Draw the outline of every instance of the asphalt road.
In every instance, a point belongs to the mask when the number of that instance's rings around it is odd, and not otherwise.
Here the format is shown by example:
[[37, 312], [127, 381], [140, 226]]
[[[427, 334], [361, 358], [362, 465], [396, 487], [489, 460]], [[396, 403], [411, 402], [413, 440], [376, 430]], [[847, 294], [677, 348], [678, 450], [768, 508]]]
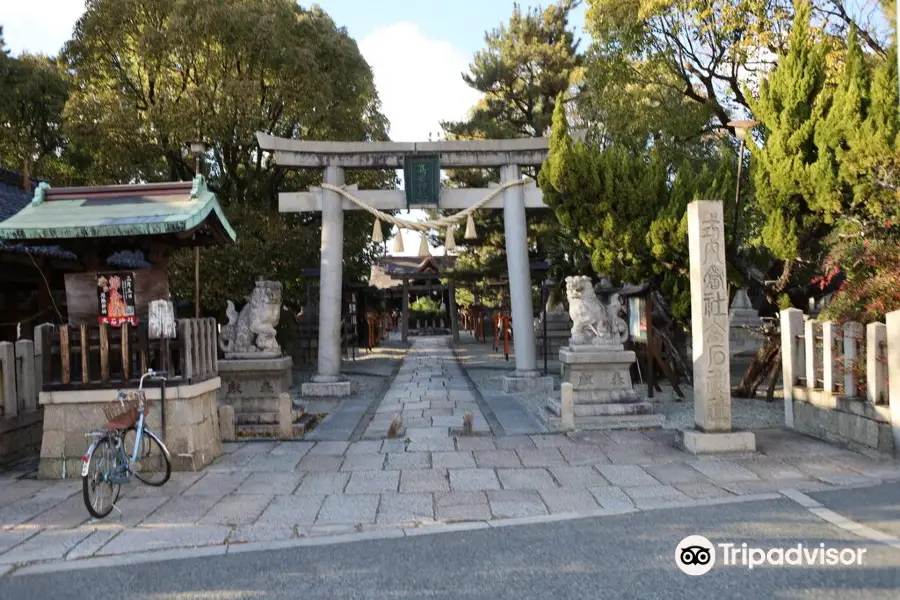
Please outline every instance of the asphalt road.
[[[0, 599], [112, 598], [232, 600], [240, 598], [396, 598], [562, 599], [566, 598], [715, 599], [753, 598], [896, 599], [900, 596], [900, 550], [863, 539], [823, 521], [788, 499], [657, 511], [627, 515], [404, 538], [231, 555], [0, 579]], [[866, 548], [862, 566], [726, 567], [719, 560], [709, 573], [694, 577], [682, 573], [675, 565], [675, 548], [684, 536], [703, 535], [717, 544], [727, 542], [766, 549], [803, 543], [811, 547]], [[900, 483], [867, 489], [813, 494], [816, 499], [840, 513], [895, 534], [900, 530]]]

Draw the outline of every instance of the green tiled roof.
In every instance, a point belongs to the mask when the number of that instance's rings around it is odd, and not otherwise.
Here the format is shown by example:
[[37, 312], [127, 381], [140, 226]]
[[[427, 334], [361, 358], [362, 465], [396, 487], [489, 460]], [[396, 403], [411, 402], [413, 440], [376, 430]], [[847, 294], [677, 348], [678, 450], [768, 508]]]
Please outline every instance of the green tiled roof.
[[60, 240], [82, 238], [106, 238], [163, 235], [189, 232], [205, 224], [218, 232], [221, 243], [233, 243], [237, 237], [227, 220], [214, 194], [208, 190], [201, 175], [190, 182], [117, 186], [93, 188], [67, 188], [53, 189], [43, 183], [37, 190], [30, 205], [0, 224], [0, 240]]

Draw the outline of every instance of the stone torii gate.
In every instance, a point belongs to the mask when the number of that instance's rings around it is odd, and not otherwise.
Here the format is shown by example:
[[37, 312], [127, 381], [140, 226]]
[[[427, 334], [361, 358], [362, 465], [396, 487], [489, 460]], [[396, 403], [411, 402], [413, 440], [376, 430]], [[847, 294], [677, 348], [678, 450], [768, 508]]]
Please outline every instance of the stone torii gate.
[[[541, 165], [548, 154], [549, 138], [534, 138], [507, 140], [418, 142], [354, 142], [304, 141], [281, 138], [258, 132], [257, 137], [261, 150], [273, 153], [277, 164], [283, 168], [324, 169], [323, 183], [335, 186], [345, 186], [345, 169], [400, 169], [431, 160], [429, 168], [438, 171], [428, 182], [434, 189], [437, 202], [417, 203], [405, 190], [357, 190], [353, 185], [345, 188], [369, 206], [380, 210], [433, 209], [463, 210], [474, 205], [491, 193], [493, 189], [439, 189], [439, 169], [446, 168], [500, 168], [501, 184], [522, 180], [521, 167]], [[343, 262], [343, 212], [360, 208], [333, 190], [313, 187], [308, 192], [284, 192], [279, 194], [279, 212], [322, 212], [318, 363], [316, 375], [301, 387], [303, 396], [341, 396], [351, 394], [351, 383], [340, 376], [340, 333]], [[515, 373], [503, 379], [503, 391], [552, 389], [552, 377], [541, 377], [537, 368], [533, 321], [532, 293], [525, 212], [526, 208], [546, 208], [541, 191], [533, 182], [508, 187], [480, 208], [503, 210], [505, 239], [514, 335]]]

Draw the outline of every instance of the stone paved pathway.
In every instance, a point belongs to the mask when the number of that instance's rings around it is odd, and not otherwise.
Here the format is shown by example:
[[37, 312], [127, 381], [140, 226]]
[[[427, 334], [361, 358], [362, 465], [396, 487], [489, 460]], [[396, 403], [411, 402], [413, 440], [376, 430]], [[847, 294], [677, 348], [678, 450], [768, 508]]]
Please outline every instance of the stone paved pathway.
[[448, 344], [448, 337], [424, 337], [413, 339], [412, 345], [395, 379], [382, 400], [364, 434], [364, 439], [380, 439], [385, 437], [393, 418], [400, 414], [407, 428], [406, 437], [416, 441], [427, 438], [446, 439], [450, 433], [461, 430], [463, 423], [463, 415], [467, 412], [473, 412], [473, 432], [477, 434], [490, 434], [491, 429], [474, 393]]
[[230, 545], [399, 528], [407, 532], [454, 522], [489, 522], [520, 517], [538, 518], [574, 513], [584, 516], [611, 510], [644, 510], [673, 506], [687, 506], [788, 489], [811, 491], [900, 479], [900, 462], [876, 459], [778, 429], [758, 432], [759, 453], [698, 459], [674, 448], [674, 431], [591, 432], [533, 436], [414, 437], [409, 440], [367, 440], [356, 442], [252, 442], [225, 444], [226, 454], [201, 473], [177, 473], [163, 488], [127, 485], [118, 505], [121, 510], [101, 522], [89, 519], [82, 502], [80, 481], [38, 481], [0, 476], [0, 574], [22, 564], [195, 547]]
[[[538, 520], [560, 516], [586, 516], [727, 501], [791, 489], [809, 492], [843, 486], [868, 485], [900, 479], [900, 462], [874, 458], [780, 429], [757, 431], [758, 453], [699, 458], [677, 450], [672, 430], [589, 432], [537, 435], [506, 435], [491, 407], [472, 388], [444, 338], [417, 338], [368, 425], [362, 419], [355, 428], [365, 427], [364, 439], [281, 442], [264, 441], [224, 444], [225, 454], [200, 473], [176, 473], [163, 488], [151, 488], [135, 483], [125, 487], [116, 511], [103, 521], [90, 520], [83, 505], [80, 480], [41, 481], [0, 474], [0, 576], [28, 563], [64, 563], [89, 557], [130, 556], [198, 547], [211, 551], [237, 547], [343, 534], [373, 535], [394, 532], [405, 536], [437, 528], [497, 525], [519, 518]], [[393, 415], [402, 414], [408, 431], [401, 439], [384, 439]], [[472, 411], [477, 435], [463, 437], [453, 434], [465, 412]]]

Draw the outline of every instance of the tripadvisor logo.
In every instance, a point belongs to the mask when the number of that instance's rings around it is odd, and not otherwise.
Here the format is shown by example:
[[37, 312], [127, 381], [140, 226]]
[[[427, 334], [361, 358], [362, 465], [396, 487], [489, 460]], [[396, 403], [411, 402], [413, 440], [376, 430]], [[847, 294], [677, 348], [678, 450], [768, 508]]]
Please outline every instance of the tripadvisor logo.
[[692, 535], [683, 539], [676, 548], [675, 556], [676, 564], [682, 572], [693, 576], [702, 575], [710, 571], [716, 562], [717, 550], [723, 566], [742, 566], [752, 569], [759, 566], [842, 566], [862, 565], [867, 548], [831, 548], [822, 543], [812, 546], [799, 543], [794, 546], [765, 549], [750, 546], [746, 543], [739, 544], [725, 543], [714, 544], [703, 536]]
[[675, 556], [676, 564], [682, 572], [694, 576], [702, 575], [711, 570], [715, 563], [715, 547], [707, 538], [697, 535], [692, 535], [683, 539], [677, 546]]

